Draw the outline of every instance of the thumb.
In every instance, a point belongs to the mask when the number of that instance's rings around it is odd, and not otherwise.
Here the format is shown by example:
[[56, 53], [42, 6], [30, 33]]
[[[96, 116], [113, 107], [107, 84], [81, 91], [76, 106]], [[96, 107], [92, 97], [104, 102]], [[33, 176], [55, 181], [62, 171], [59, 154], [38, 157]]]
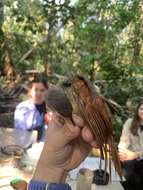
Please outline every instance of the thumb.
[[50, 144], [51, 141], [52, 143], [57, 145], [57, 147], [62, 147], [69, 143], [74, 139], [80, 134], [80, 133], [81, 128], [73, 124], [71, 120], [68, 118], [59, 117], [57, 114], [55, 118], [53, 114], [53, 117], [51, 121], [49, 121], [48, 129], [46, 134], [47, 140]]
[[75, 125], [74, 126], [70, 119], [65, 119], [65, 123], [62, 128], [61, 131], [61, 137], [59, 138], [63, 138], [62, 139], [61, 143], [63, 146], [69, 143], [74, 139], [79, 136], [80, 132], [80, 127], [79, 127]]

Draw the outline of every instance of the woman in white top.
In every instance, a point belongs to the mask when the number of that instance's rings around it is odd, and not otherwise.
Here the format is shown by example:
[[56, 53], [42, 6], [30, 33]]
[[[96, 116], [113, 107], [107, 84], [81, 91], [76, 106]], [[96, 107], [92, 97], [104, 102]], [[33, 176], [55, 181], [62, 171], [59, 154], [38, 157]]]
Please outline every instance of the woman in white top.
[[119, 151], [119, 158], [121, 161], [123, 168], [124, 175], [127, 180], [134, 184], [138, 184], [142, 182], [140, 181], [143, 181], [143, 101], [141, 101], [137, 107], [134, 117], [127, 120], [124, 125], [123, 128], [122, 133], [118, 147]]
[[14, 116], [14, 127], [23, 130], [27, 130], [29, 131], [36, 130], [38, 133], [37, 141], [39, 142], [44, 140], [45, 127], [44, 118], [46, 111], [45, 98], [48, 87], [47, 83], [47, 79], [42, 75], [38, 75], [30, 82], [29, 86], [28, 99], [18, 104], [15, 111]]

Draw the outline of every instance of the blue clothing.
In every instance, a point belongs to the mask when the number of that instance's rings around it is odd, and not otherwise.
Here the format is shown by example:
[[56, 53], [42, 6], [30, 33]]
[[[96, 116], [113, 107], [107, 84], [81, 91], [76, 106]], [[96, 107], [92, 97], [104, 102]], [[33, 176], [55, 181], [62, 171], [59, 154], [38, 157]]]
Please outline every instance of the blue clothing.
[[31, 180], [29, 183], [27, 190], [71, 190], [71, 187], [67, 184], [59, 184], [53, 183], [49, 184], [45, 182], [35, 180]]
[[45, 127], [44, 126], [44, 113], [40, 113], [37, 109], [35, 105], [29, 100], [28, 100], [21, 102], [16, 108], [14, 115], [14, 124], [15, 128], [19, 128], [20, 129], [32, 131], [33, 130], [37, 130], [40, 135], [38, 140], [43, 140], [44, 136]]

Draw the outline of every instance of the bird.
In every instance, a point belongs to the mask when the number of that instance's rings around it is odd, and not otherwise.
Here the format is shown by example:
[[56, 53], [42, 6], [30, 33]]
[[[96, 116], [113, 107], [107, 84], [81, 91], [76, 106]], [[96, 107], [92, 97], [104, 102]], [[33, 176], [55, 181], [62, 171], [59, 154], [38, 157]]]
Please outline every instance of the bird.
[[96, 91], [93, 84], [82, 76], [76, 75], [65, 80], [62, 84], [62, 88], [57, 88], [49, 89], [48, 95], [46, 99], [47, 107], [55, 111], [62, 116], [70, 118], [72, 121], [72, 113], [74, 112], [80, 115], [83, 119], [86, 125], [91, 131], [93, 134], [100, 151], [100, 161], [99, 172], [102, 168], [102, 160], [105, 159], [104, 177], [106, 177], [107, 167], [109, 167], [110, 178], [111, 176], [111, 160], [115, 167], [115, 169], [121, 178], [122, 180], [122, 171], [120, 162], [118, 156], [117, 149], [114, 142], [112, 125], [111, 114], [109, 112], [110, 108], [114, 109], [110, 104], [100, 93]]

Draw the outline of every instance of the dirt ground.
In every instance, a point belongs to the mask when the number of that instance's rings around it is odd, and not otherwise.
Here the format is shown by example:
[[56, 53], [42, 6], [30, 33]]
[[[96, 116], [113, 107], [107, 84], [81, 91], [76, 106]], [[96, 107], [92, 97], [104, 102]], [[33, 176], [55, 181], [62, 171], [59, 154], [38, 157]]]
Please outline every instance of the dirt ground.
[[16, 178], [24, 180], [28, 182], [32, 177], [32, 175], [33, 173], [26, 172], [23, 170], [19, 168], [14, 166], [13, 163], [5, 164], [4, 162], [4, 165], [1, 161], [0, 164], [0, 190], [12, 190], [14, 189], [10, 186], [10, 182], [14, 179], [18, 179]]

